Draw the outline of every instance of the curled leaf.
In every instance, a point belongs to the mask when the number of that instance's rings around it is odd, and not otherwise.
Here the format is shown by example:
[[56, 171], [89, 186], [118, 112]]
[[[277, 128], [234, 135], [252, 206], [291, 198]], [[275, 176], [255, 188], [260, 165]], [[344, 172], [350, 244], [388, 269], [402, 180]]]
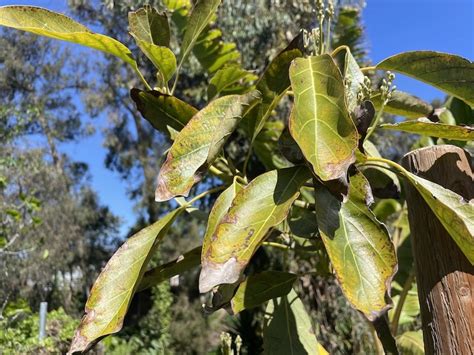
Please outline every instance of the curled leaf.
[[196, 114], [177, 135], [175, 140], [167, 155], [166, 161], [161, 168], [157, 181], [158, 181], [155, 196], [156, 201], [165, 201], [177, 196], [187, 196], [190, 190], [195, 183], [201, 180], [204, 171], [213, 163], [230, 134], [234, 131], [245, 112], [258, 102], [259, 94], [256, 90], [243, 95], [231, 95], [219, 98], [213, 101], [207, 106]]
[[270, 228], [279, 224], [285, 219], [292, 203], [298, 197], [300, 186], [310, 178], [310, 174], [305, 167], [292, 167], [268, 172], [257, 177], [244, 188], [236, 194], [228, 211], [220, 220], [211, 239], [211, 243], [202, 257], [202, 265], [199, 286], [201, 292], [207, 292], [217, 285], [224, 284], [231, 284], [239, 280], [243, 271], [253, 255], [265, 237]]
[[180, 208], [171, 212], [152, 225], [145, 228], [127, 240], [115, 253], [104, 268], [92, 287], [85, 309], [86, 313], [76, 331], [68, 353], [83, 352], [87, 350], [103, 337], [119, 331], [122, 327], [123, 321], [133, 296], [137, 289], [153, 252], [175, 219], [184, 210]]

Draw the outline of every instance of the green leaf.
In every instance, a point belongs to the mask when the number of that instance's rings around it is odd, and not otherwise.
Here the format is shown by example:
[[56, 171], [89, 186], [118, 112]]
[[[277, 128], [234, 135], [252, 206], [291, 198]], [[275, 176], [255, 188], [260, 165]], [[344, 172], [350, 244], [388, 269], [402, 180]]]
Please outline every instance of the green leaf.
[[152, 225], [145, 228], [127, 240], [114, 254], [100, 274], [93, 286], [85, 307], [86, 313], [77, 329], [70, 348], [69, 353], [86, 351], [101, 338], [107, 335], [118, 332], [122, 327], [124, 318], [134, 294], [141, 280], [151, 256], [173, 222], [183, 209], [179, 208], [171, 212]]
[[258, 306], [265, 302], [278, 297], [282, 297], [288, 294], [292, 289], [292, 287], [297, 278], [297, 275], [290, 273], [278, 271], [264, 271], [264, 272], [254, 275], [249, 276], [245, 281], [240, 284], [234, 296], [231, 301], [231, 307], [234, 314], [236, 314], [246, 309], [250, 309]]
[[213, 163], [230, 134], [234, 131], [245, 112], [258, 102], [259, 92], [253, 91], [244, 95], [231, 95], [216, 99], [196, 114], [178, 134], [172, 146], [169, 151], [165, 162], [161, 168], [158, 178], [158, 184], [155, 194], [156, 201], [165, 201], [179, 195], [187, 196], [193, 185], [201, 179], [205, 169]]
[[[409, 119], [413, 119], [430, 116], [434, 110], [433, 106], [417, 97], [401, 91], [395, 90], [391, 95], [391, 97], [384, 107], [384, 112], [405, 117]], [[376, 109], [378, 111], [382, 105], [381, 94], [376, 94], [370, 98]]]
[[201, 245], [189, 251], [170, 262], [146, 271], [136, 291], [139, 292], [156, 285], [173, 277], [200, 265], [200, 260], [202, 248]]
[[464, 141], [474, 141], [474, 127], [464, 126], [459, 126], [433, 122], [426, 118], [421, 118], [416, 120], [411, 120], [393, 124], [382, 124], [380, 127], [385, 129], [401, 131], [423, 135], [434, 137], [457, 140]]
[[254, 140], [277, 105], [290, 86], [290, 81], [288, 75], [288, 71], [292, 60], [303, 55], [303, 36], [302, 31], [298, 36], [294, 38], [290, 44], [274, 58], [265, 70], [261, 77], [256, 84], [256, 89], [262, 93], [262, 102], [258, 105], [245, 117], [243, 122], [249, 137]]
[[148, 42], [136, 39], [136, 42], [138, 46], [142, 51], [151, 61], [157, 69], [158, 69], [162, 76], [162, 84], [167, 83], [176, 71], [177, 68], [176, 59], [173, 53], [169, 48], [149, 43]]
[[280, 121], [266, 121], [262, 130], [255, 139], [253, 146], [253, 151], [260, 162], [264, 165], [267, 170], [279, 169], [292, 166], [292, 164], [288, 162], [286, 158], [281, 153], [279, 145], [280, 138], [285, 127], [284, 123]]
[[445, 105], [451, 112], [454, 117], [457, 124], [474, 125], [474, 108], [472, 108], [463, 101], [455, 97], [450, 97]]
[[165, 13], [159, 13], [156, 9], [146, 4], [144, 7], [136, 11], [129, 12], [128, 16], [130, 32], [136, 39], [160, 46], [169, 47], [170, 41], [170, 30], [167, 17]]
[[265, 313], [266, 317], [264, 327], [263, 339], [264, 341], [264, 350], [263, 354], [274, 355], [286, 355], [290, 354], [294, 355], [321, 354], [328, 354], [317, 341], [310, 318], [296, 292], [293, 289], [287, 296], [272, 300], [268, 304]]
[[395, 55], [384, 60], [377, 65], [377, 69], [389, 70], [398, 72], [429, 84], [463, 100], [474, 107], [474, 64], [469, 60], [459, 56], [439, 52], [429, 51], [412, 51]]
[[134, 12], [129, 12], [128, 16], [129, 20], [130, 34], [134, 37], [137, 44], [140, 49], [146, 55], [159, 71], [162, 76], [162, 84], [167, 83], [176, 70], [176, 59], [172, 51], [168, 48], [170, 39], [170, 31], [168, 21], [166, 14], [160, 14], [155, 9], [150, 6], [146, 6]]
[[298, 58], [294, 60], [290, 68], [290, 78], [295, 97], [295, 103], [289, 124], [291, 134], [301, 149], [305, 157], [311, 164], [315, 173], [324, 181], [346, 178], [348, 168], [355, 160], [355, 150], [358, 144], [358, 133], [346, 107], [344, 94], [345, 90], [342, 78], [339, 70], [331, 57], [326, 54], [319, 56], [313, 56], [306, 58]]
[[364, 75], [355, 59], [352, 55], [349, 48], [347, 46], [345, 49], [344, 67], [343, 74], [344, 72], [344, 77], [348, 82], [349, 84], [346, 90], [346, 94], [347, 106], [350, 113], [353, 113], [359, 105], [357, 95], [360, 90], [361, 90], [361, 86], [364, 82]]
[[151, 123], [154, 128], [168, 136], [170, 135], [170, 128], [175, 131], [181, 131], [183, 128], [198, 111], [197, 109], [176, 97], [163, 94], [157, 91], [144, 91], [134, 88], [131, 91], [131, 97], [135, 103], [139, 111], [145, 119]]
[[226, 65], [236, 65], [240, 59], [240, 54], [236, 47], [236, 43], [224, 42], [222, 38], [222, 32], [216, 28], [202, 33], [199, 37], [193, 49], [193, 53], [201, 65], [207, 72], [211, 74], [222, 68]]
[[400, 171], [407, 179], [418, 191], [436, 216], [470, 262], [474, 265], [474, 199], [468, 202], [461, 196], [454, 192], [428, 180], [422, 178], [413, 174], [402, 168]]
[[199, 0], [191, 11], [185, 31], [181, 46], [179, 66], [181, 66], [184, 61], [187, 57], [194, 46], [199, 36], [212, 19], [221, 1], [219, 0]]
[[86, 27], [64, 15], [47, 10], [42, 8], [29, 6], [5, 6], [0, 8], [0, 25], [17, 29], [52, 38], [75, 43], [102, 51], [115, 56], [121, 59], [132, 66], [137, 71], [137, 64], [128, 48], [120, 42], [110, 37], [92, 32]]
[[[372, 190], [376, 196], [383, 198], [388, 198], [392, 197], [397, 198], [401, 190], [401, 186], [400, 181], [396, 173], [392, 172], [389, 165], [385, 164], [379, 164], [383, 167], [374, 166], [376, 165], [363, 167], [363, 172], [367, 179], [369, 180]], [[371, 141], [365, 140], [363, 146], [364, 149], [367, 155], [373, 157], [381, 157], [381, 156], [374, 144]]]
[[212, 100], [214, 97], [226, 92], [235, 90], [236, 87], [245, 88], [245, 83], [251, 82], [257, 78], [255, 75], [237, 65], [229, 65], [217, 71], [215, 75], [210, 79], [207, 91], [208, 96], [208, 100]]
[[317, 225], [315, 212], [307, 208], [298, 207], [294, 205], [291, 209], [290, 213], [288, 217], [288, 224], [291, 231], [295, 236], [303, 238], [314, 238], [318, 233], [318, 225]]
[[403, 355], [425, 355], [424, 349], [423, 334], [421, 330], [416, 331], [408, 331], [397, 337], [397, 345]]
[[369, 184], [362, 174], [358, 173], [350, 178], [350, 185], [347, 201], [342, 203], [331, 194], [323, 185], [317, 186], [315, 191], [316, 213], [319, 229], [325, 246], [342, 289], [349, 302], [366, 316], [372, 322], [392, 306], [387, 301], [389, 292], [388, 288], [396, 270], [397, 262], [395, 251], [386, 227], [376, 219], [374, 215], [368, 207], [372, 202], [372, 198]]
[[304, 167], [294, 167], [285, 169], [271, 171], [257, 177], [236, 195], [228, 212], [221, 218], [211, 239], [209, 250], [203, 255], [200, 279], [200, 292], [207, 292], [217, 285], [224, 284], [231, 284], [239, 280], [242, 272], [261, 243], [265, 238], [269, 230], [283, 221], [286, 217], [293, 201], [298, 197], [300, 186], [310, 178], [310, 172]]

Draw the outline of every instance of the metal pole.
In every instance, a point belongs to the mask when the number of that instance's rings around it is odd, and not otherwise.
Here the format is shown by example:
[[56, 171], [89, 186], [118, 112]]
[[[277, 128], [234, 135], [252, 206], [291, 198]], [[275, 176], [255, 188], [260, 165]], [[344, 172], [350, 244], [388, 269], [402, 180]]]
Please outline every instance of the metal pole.
[[42, 302], [40, 303], [39, 320], [39, 341], [43, 340], [46, 334], [46, 325], [47, 311], [47, 307], [48, 303], [46, 302]]

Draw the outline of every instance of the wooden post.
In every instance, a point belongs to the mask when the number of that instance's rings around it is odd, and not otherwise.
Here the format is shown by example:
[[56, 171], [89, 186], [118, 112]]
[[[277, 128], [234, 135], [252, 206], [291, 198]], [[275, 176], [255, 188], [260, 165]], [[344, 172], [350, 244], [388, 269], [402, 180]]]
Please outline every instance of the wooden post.
[[[406, 182], [406, 195], [413, 250], [415, 259], [416, 277], [421, 313], [424, 343], [426, 354], [443, 354], [470, 355], [474, 354], [474, 306], [472, 298], [474, 290], [474, 268], [461, 251], [415, 189]], [[463, 149], [450, 145], [441, 145], [416, 150], [405, 155], [401, 164], [412, 173], [450, 189], [468, 200], [474, 198], [474, 177], [471, 157]]]

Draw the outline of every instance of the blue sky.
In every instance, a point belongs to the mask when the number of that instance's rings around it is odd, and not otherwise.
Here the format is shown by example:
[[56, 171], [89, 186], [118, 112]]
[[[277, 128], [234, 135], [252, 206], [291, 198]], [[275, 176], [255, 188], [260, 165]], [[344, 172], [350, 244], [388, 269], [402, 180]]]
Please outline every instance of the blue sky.
[[[474, 0], [368, 0], [367, 5], [363, 11], [363, 23], [366, 29], [366, 37], [371, 59], [376, 63], [389, 56], [403, 51], [414, 50], [435, 50], [460, 55], [474, 61]], [[77, 144], [69, 144], [62, 147], [73, 159], [85, 162], [89, 164], [94, 189], [99, 193], [102, 202], [108, 205], [116, 215], [120, 216], [124, 222], [121, 229], [123, 236], [135, 219], [131, 201], [126, 197], [126, 185], [118, 176], [104, 167], [105, 150], [102, 146], [101, 128], [106, 124], [103, 118], [94, 122], [98, 125], [96, 134]], [[441, 92], [415, 80], [397, 75], [395, 83], [400, 90], [406, 91], [428, 100], [444, 97]], [[0, 0], [0, 5], [21, 4], [40, 6], [57, 11], [65, 11], [67, 1], [53, 0]]]

